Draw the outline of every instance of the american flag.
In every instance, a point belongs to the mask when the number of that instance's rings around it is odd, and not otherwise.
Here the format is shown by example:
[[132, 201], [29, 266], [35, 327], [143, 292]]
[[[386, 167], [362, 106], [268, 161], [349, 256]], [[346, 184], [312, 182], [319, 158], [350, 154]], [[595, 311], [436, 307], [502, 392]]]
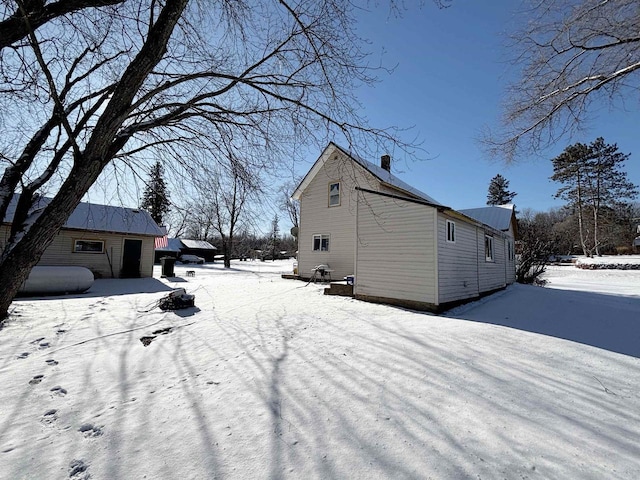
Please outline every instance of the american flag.
[[159, 227], [165, 232], [164, 236], [155, 238], [154, 246], [156, 249], [161, 248], [167, 248], [168, 246], [168, 241], [167, 228], [163, 226]]
[[166, 248], [168, 245], [168, 238], [166, 234], [165, 236], [161, 237], [156, 237], [155, 240], [154, 245], [156, 249], [161, 248]]

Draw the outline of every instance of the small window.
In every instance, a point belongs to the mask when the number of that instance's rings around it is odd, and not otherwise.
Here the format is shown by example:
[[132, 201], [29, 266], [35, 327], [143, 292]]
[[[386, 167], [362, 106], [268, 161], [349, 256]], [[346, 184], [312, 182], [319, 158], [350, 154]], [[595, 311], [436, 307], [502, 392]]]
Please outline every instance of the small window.
[[74, 253], [104, 253], [104, 241], [98, 240], [74, 240]]
[[447, 241], [450, 242], [455, 242], [455, 224], [453, 221], [447, 220], [446, 223], [447, 237]]
[[493, 237], [488, 235], [485, 235], [485, 257], [486, 261], [493, 261], [494, 259]]
[[508, 258], [511, 261], [515, 260], [514, 259], [514, 248], [512, 242], [509, 240], [507, 240]]
[[335, 183], [331, 183], [329, 186], [329, 206], [339, 206], [340, 204], [340, 184], [341, 183], [337, 182]]
[[322, 234], [318, 234], [313, 236], [313, 251], [329, 251], [329, 235]]

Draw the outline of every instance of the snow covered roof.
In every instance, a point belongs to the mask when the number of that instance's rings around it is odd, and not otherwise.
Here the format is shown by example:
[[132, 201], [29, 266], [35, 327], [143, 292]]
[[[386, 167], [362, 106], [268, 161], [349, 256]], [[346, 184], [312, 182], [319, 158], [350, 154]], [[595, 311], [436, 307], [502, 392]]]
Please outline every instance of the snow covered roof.
[[514, 210], [514, 204], [505, 204], [507, 205], [493, 206], [489, 206], [485, 207], [459, 210], [459, 212], [478, 221], [498, 230], [505, 231], [509, 230]]
[[217, 250], [217, 248], [206, 241], [200, 240], [180, 239], [182, 243], [186, 248], [195, 249]]
[[[72, 213], [62, 228], [78, 230], [101, 231], [115, 233], [122, 233], [157, 237], [165, 234], [151, 217], [149, 213], [143, 210], [81, 202]], [[9, 205], [5, 219], [5, 223], [12, 223], [19, 196], [15, 194]], [[40, 197], [34, 206], [33, 211], [45, 208], [53, 199], [46, 197]]]
[[158, 251], [175, 252], [180, 252], [181, 248], [183, 248], [182, 241], [178, 238], [168, 238], [167, 241], [167, 246], [165, 247], [157, 248], [154, 250]]
[[337, 149], [345, 155], [359, 164], [373, 175], [384, 184], [398, 190], [434, 205], [443, 206], [431, 197], [401, 180], [383, 168], [373, 163], [361, 158], [344, 148], [332, 142], [330, 143], [318, 160], [304, 178], [292, 196], [295, 199], [299, 199], [302, 193], [324, 164], [328, 159], [333, 150]]
[[167, 247], [161, 248], [156, 248], [156, 252], [157, 251], [180, 252], [183, 248], [196, 249], [213, 250], [217, 250], [217, 248], [208, 242], [200, 240], [196, 240], [176, 238], [168, 238], [168, 243]]

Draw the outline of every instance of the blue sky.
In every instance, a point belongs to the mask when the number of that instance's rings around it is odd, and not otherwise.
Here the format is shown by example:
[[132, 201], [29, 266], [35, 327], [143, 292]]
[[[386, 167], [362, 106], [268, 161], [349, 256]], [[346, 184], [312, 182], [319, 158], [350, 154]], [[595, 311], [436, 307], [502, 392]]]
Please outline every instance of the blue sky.
[[[609, 143], [617, 143], [621, 152], [633, 154], [625, 165], [630, 180], [640, 186], [640, 115], [637, 98], [628, 101], [630, 112], [602, 110], [594, 113], [590, 129], [582, 135], [558, 144], [541, 158], [522, 158], [510, 166], [488, 159], [477, 140], [484, 126], [497, 127], [504, 90], [513, 70], [506, 61], [509, 57], [506, 35], [517, 20], [513, 12], [518, 2], [504, 0], [488, 2], [467, 2], [455, 0], [448, 9], [439, 10], [428, 0], [422, 8], [412, 7], [399, 18], [391, 16], [386, 5], [359, 14], [359, 30], [362, 36], [370, 40], [371, 63], [381, 60], [386, 67], [397, 66], [392, 74], [381, 76], [382, 81], [373, 88], [362, 89], [359, 93], [366, 115], [374, 126], [415, 127], [406, 138], [418, 135], [428, 153], [428, 159], [416, 161], [390, 151], [394, 159], [393, 173], [446, 205], [459, 209], [485, 205], [488, 185], [491, 178], [499, 172], [510, 181], [510, 190], [518, 193], [515, 202], [518, 209], [529, 208], [539, 211], [564, 204], [553, 197], [559, 186], [549, 180], [552, 170], [550, 159], [557, 155], [569, 144], [578, 141], [589, 143], [600, 135]], [[319, 152], [311, 152], [302, 169], [317, 159]]]

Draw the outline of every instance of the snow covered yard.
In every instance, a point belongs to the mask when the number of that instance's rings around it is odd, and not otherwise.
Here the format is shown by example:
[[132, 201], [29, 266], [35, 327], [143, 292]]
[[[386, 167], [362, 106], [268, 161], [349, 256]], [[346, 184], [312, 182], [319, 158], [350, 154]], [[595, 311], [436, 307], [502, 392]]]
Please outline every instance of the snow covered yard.
[[[18, 300], [11, 320], [0, 334], [0, 477], [9, 479], [268, 478], [502, 478], [633, 479], [640, 478], [640, 271], [591, 271], [559, 266], [548, 271], [549, 288], [516, 286], [440, 317], [321, 294], [323, 286], [281, 279], [279, 273], [291, 271], [292, 262], [238, 262], [227, 272], [219, 265], [176, 266], [180, 279], [100, 280], [85, 295]], [[196, 309], [168, 313], [150, 307], [173, 287], [183, 287], [196, 296]], [[144, 336], [154, 337], [147, 347], [139, 339]]]

